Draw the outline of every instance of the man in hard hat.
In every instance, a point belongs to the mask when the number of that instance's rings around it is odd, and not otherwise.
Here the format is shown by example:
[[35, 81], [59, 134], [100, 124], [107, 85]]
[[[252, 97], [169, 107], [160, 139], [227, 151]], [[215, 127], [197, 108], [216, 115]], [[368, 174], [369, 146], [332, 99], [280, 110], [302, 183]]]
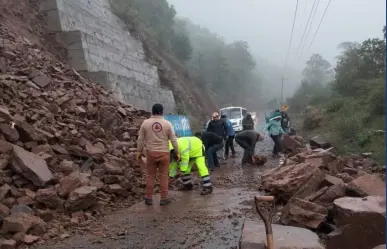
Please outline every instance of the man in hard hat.
[[284, 132], [288, 134], [289, 132], [290, 125], [290, 121], [289, 117], [287, 113], [288, 109], [288, 105], [285, 104], [281, 106], [281, 124], [282, 128], [284, 131]]
[[169, 166], [169, 177], [172, 178], [176, 177], [178, 168], [184, 175], [182, 178], [183, 184], [182, 190], [193, 190], [193, 185], [190, 173], [192, 168], [193, 164], [196, 164], [198, 173], [202, 179], [202, 188], [201, 195], [206, 195], [211, 194], [213, 190], [209, 173], [208, 169], [205, 164], [204, 147], [202, 141], [198, 137], [193, 136], [191, 137], [181, 137], [177, 139], [178, 147], [179, 152], [180, 150], [180, 160], [176, 155], [173, 147], [171, 142], [169, 146], [171, 157], [171, 162]]

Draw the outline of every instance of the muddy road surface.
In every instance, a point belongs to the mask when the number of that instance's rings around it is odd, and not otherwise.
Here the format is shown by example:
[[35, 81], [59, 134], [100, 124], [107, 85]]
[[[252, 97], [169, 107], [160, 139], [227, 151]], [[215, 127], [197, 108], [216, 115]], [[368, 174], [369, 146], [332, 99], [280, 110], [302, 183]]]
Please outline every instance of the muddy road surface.
[[[90, 227], [90, 231], [72, 235], [66, 239], [58, 242], [48, 242], [44, 245], [38, 245], [34, 248], [66, 249], [75, 248], [112, 249], [145, 249], [190, 248], [223, 249], [238, 248], [243, 224], [245, 219], [259, 219], [254, 207], [253, 196], [260, 194], [258, 190], [260, 181], [260, 173], [264, 170], [277, 164], [268, 156], [269, 160], [264, 167], [250, 167], [240, 168], [240, 158], [223, 161], [220, 168], [216, 169], [212, 174], [212, 178], [214, 186], [214, 194], [207, 196], [200, 196], [198, 189], [191, 192], [170, 191], [170, 195], [173, 201], [169, 206], [159, 207], [157, 194], [154, 198], [154, 206], [147, 206], [142, 202], [136, 204], [129, 208], [119, 210], [102, 218], [102, 224], [96, 227]], [[256, 153], [270, 155], [272, 144], [269, 137], [257, 144]], [[240, 157], [242, 153], [238, 147]]]

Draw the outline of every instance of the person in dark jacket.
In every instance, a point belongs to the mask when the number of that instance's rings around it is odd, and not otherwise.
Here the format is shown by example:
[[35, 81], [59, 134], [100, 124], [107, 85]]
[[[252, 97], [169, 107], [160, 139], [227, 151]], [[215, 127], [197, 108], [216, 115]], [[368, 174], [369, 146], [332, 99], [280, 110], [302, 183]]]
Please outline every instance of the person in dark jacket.
[[246, 117], [243, 118], [242, 123], [242, 127], [243, 131], [248, 130], [254, 130], [254, 120], [252, 118], [251, 114], [247, 114]]
[[281, 124], [282, 128], [287, 135], [289, 133], [290, 125], [290, 119], [288, 113], [287, 115], [288, 106], [286, 104], [281, 107], [280, 115], [281, 113]]
[[207, 160], [208, 168], [213, 171], [215, 167], [219, 167], [219, 161], [217, 155], [217, 151], [218, 151], [223, 147], [224, 143], [223, 138], [212, 132], [198, 132], [194, 134], [196, 135], [195, 136], [200, 138], [202, 141], [205, 149], [205, 153]]
[[208, 123], [207, 132], [212, 132], [221, 137], [225, 139], [226, 139], [227, 135], [226, 129], [227, 130], [225, 121], [221, 119], [220, 118], [219, 113], [215, 112], [212, 115], [212, 120]]
[[253, 130], [247, 130], [239, 133], [235, 136], [235, 140], [237, 144], [241, 146], [244, 150], [244, 154], [242, 160], [242, 166], [246, 165], [247, 163], [254, 164], [255, 162], [254, 157], [255, 147], [257, 142], [263, 140], [263, 135]]
[[229, 151], [231, 148], [232, 156], [230, 157], [234, 158], [236, 155], [233, 142], [234, 142], [235, 134], [234, 129], [230, 120], [228, 120], [226, 115], [222, 115], [221, 118], [222, 119], [225, 121], [226, 125], [226, 131], [227, 139], [225, 143], [225, 150], [224, 157], [227, 159], [229, 155]]

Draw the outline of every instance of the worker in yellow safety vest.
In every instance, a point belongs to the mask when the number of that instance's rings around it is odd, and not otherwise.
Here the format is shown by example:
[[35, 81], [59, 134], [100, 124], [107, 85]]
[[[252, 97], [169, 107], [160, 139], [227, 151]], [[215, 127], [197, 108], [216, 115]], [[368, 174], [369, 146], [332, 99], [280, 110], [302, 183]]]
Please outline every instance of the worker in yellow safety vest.
[[205, 163], [204, 147], [202, 142], [199, 138], [195, 137], [179, 137], [177, 141], [180, 154], [180, 161], [176, 156], [173, 147], [171, 143], [169, 143], [169, 147], [171, 154], [171, 162], [169, 168], [169, 177], [172, 178], [176, 177], [178, 168], [184, 175], [182, 178], [183, 184], [182, 190], [193, 190], [193, 185], [190, 173], [192, 168], [193, 164], [196, 164], [198, 173], [202, 179], [202, 188], [201, 195], [206, 195], [211, 194], [213, 190], [209, 173], [208, 169]]

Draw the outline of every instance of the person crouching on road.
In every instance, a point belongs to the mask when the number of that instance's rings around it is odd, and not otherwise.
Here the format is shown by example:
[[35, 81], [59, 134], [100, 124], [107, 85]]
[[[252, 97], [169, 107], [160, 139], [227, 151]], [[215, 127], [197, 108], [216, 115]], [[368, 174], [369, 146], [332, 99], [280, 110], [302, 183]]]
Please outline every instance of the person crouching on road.
[[160, 205], [166, 205], [170, 204], [170, 200], [168, 198], [168, 187], [169, 181], [168, 174], [168, 170], [170, 162], [170, 153], [169, 142], [174, 150], [177, 158], [180, 157], [177, 139], [172, 124], [163, 118], [163, 106], [160, 104], [155, 104], [152, 108], [152, 116], [143, 122], [140, 129], [137, 144], [137, 160], [139, 161], [143, 153], [145, 143], [147, 151], [147, 163], [146, 161], [147, 173], [145, 201], [146, 205], [153, 205], [152, 198], [155, 182], [157, 169], [159, 170], [160, 188], [160, 194], [161, 196]]
[[228, 120], [226, 115], [222, 115], [221, 118], [222, 119], [225, 121], [226, 125], [226, 132], [227, 138], [225, 144], [225, 152], [224, 156], [226, 160], [227, 159], [229, 155], [229, 151], [231, 148], [232, 156], [230, 157], [234, 158], [236, 157], [236, 153], [234, 147], [234, 142], [235, 134], [234, 129], [230, 120]]
[[204, 153], [204, 147], [202, 142], [199, 138], [195, 137], [181, 137], [177, 139], [178, 149], [181, 153], [181, 157], [177, 156], [173, 147], [171, 143], [169, 146], [171, 158], [171, 162], [169, 166], [169, 177], [172, 178], [176, 177], [178, 168], [184, 175], [182, 178], [183, 186], [180, 190], [193, 190], [193, 185], [192, 180], [190, 175], [193, 164], [196, 164], [197, 168], [199, 174], [202, 179], [202, 188], [201, 195], [206, 195], [211, 194], [213, 190], [209, 173], [207, 166], [206, 168]]
[[282, 142], [282, 136], [285, 132], [282, 128], [281, 122], [282, 118], [281, 114], [279, 110], [275, 110], [273, 113], [272, 112], [268, 118], [267, 116], [267, 122], [265, 128], [269, 135], [272, 139], [274, 143], [274, 145], [272, 153], [273, 157], [280, 157], [279, 161], [279, 165], [282, 166], [285, 162], [285, 158], [283, 153]]
[[219, 162], [217, 156], [217, 151], [218, 151], [223, 147], [224, 141], [223, 143], [223, 138], [212, 132], [203, 132], [201, 133], [195, 133], [195, 136], [201, 139], [205, 149], [205, 154], [207, 159], [208, 167], [212, 172], [216, 168], [214, 167], [219, 167]]
[[242, 166], [244, 166], [247, 164], [255, 164], [254, 154], [255, 150], [256, 143], [259, 141], [263, 140], [263, 135], [253, 130], [247, 130], [239, 133], [235, 136], [235, 140], [237, 144], [241, 146], [244, 150], [244, 152], [242, 160]]

